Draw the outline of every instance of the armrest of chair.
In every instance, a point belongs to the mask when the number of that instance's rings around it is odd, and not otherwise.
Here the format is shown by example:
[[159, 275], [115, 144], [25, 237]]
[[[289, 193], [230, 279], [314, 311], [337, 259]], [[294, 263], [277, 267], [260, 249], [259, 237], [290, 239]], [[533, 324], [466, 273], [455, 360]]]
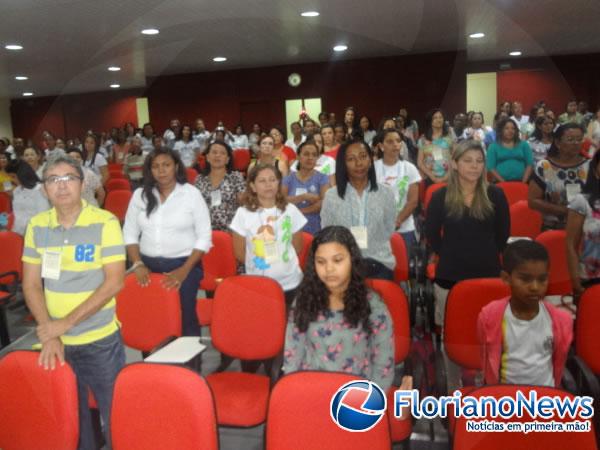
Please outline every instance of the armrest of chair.
[[177, 336], [169, 336], [162, 341], [158, 344], [152, 349], [148, 353], [148, 355], [155, 353], [164, 347], [172, 342], [177, 339]]
[[149, 362], [153, 362], [177, 364], [185, 364], [189, 363], [206, 349], [206, 346], [200, 343], [200, 338], [197, 336], [186, 336], [173, 339], [166, 345], [146, 358], [145, 361]]

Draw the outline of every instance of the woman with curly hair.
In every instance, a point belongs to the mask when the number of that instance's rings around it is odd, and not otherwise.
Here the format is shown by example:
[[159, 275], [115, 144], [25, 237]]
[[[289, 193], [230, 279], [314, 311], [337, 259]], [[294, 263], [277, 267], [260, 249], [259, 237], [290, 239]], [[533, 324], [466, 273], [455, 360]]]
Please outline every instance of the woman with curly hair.
[[287, 373], [303, 370], [319, 370], [352, 373], [376, 382], [385, 391], [391, 386], [394, 375], [394, 347], [392, 319], [386, 306], [377, 294], [367, 288], [364, 281], [363, 263], [360, 250], [353, 236], [347, 228], [340, 226], [330, 226], [322, 230], [315, 236], [308, 255], [304, 278], [299, 287], [289, 318], [286, 334], [283, 371]]

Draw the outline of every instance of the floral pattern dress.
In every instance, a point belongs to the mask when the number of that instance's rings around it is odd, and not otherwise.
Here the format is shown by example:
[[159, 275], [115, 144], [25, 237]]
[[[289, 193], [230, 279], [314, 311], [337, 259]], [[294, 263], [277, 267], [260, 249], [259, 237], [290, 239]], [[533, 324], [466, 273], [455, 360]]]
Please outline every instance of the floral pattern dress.
[[582, 244], [580, 258], [580, 276], [582, 281], [595, 280], [600, 280], [600, 201], [595, 201], [595, 208], [591, 207], [587, 198], [580, 193], [573, 198], [568, 207], [584, 217], [582, 236]]
[[369, 301], [371, 309], [370, 320], [372, 328], [371, 335], [367, 334], [360, 324], [355, 329], [343, 318], [343, 311], [327, 311], [318, 315], [317, 320], [309, 324], [307, 331], [303, 333], [299, 331], [293, 320], [293, 310], [287, 325], [283, 370], [286, 373], [304, 370], [319, 370], [351, 373], [373, 381], [386, 391], [390, 388], [394, 375], [394, 339], [392, 319], [383, 301], [373, 292], [369, 292]]
[[447, 174], [449, 169], [453, 142], [452, 138], [448, 136], [437, 138], [431, 141], [422, 136], [418, 142], [418, 147], [421, 151], [423, 155], [423, 162], [426, 167], [433, 172], [434, 175], [439, 178], [443, 178]]
[[[241, 173], [233, 171], [226, 174], [219, 186], [213, 188], [209, 175], [200, 175], [196, 178], [195, 185], [200, 191], [205, 201], [209, 208], [211, 216], [211, 225], [213, 230], [229, 232], [229, 226], [235, 214], [238, 207], [238, 194], [245, 191], [245, 182]], [[212, 198], [219, 198], [212, 193], [216, 191], [220, 191], [220, 204], [216, 205], [212, 205]]]

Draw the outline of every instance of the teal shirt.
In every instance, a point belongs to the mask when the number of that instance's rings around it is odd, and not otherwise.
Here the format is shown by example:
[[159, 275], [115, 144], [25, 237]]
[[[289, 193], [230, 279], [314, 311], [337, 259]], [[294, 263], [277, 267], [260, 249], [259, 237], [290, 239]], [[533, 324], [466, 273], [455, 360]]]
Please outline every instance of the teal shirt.
[[501, 177], [507, 181], [521, 181], [525, 172], [526, 168], [533, 165], [533, 157], [531, 149], [529, 145], [526, 141], [521, 141], [512, 148], [507, 148], [496, 142], [491, 144], [487, 151], [487, 170], [496, 170]]

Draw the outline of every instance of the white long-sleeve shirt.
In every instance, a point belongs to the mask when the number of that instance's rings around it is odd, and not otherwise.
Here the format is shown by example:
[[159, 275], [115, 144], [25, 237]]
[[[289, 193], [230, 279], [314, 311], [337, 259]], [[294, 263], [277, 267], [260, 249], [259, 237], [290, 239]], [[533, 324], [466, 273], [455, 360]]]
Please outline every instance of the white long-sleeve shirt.
[[146, 213], [147, 202], [142, 197], [142, 188], [137, 189], [134, 193], [128, 207], [123, 230], [125, 245], [139, 244], [141, 253], [146, 256], [171, 258], [186, 257], [195, 249], [207, 252], [212, 246], [212, 234], [209, 210], [199, 190], [190, 184], [178, 184], [163, 204], [157, 199], [161, 198], [157, 189], [152, 190], [158, 201], [156, 207], [148, 217]]

